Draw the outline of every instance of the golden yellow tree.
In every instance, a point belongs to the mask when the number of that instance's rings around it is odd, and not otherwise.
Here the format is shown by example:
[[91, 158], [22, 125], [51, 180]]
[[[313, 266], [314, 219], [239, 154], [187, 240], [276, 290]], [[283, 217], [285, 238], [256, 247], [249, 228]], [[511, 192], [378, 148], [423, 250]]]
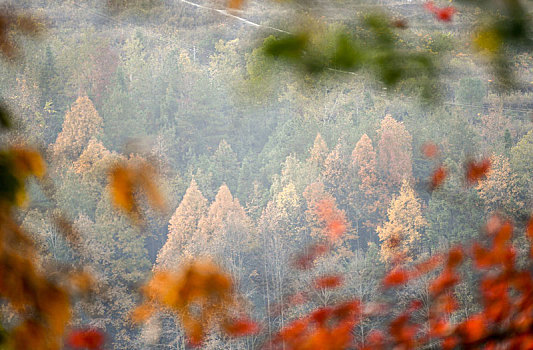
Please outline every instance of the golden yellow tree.
[[65, 116], [63, 127], [54, 144], [51, 145], [51, 152], [54, 160], [61, 162], [74, 161], [79, 157], [88, 144], [90, 139], [97, 136], [101, 133], [103, 121], [90, 99], [86, 96], [80, 96], [75, 102]]
[[511, 169], [510, 163], [508, 158], [502, 155], [494, 155], [491, 158], [491, 167], [485, 180], [480, 181], [477, 187], [481, 199], [485, 202], [487, 211], [501, 210], [508, 214], [518, 217], [525, 208], [525, 204], [521, 199], [520, 193], [521, 189], [518, 183], [518, 179], [516, 175]]
[[379, 164], [387, 182], [391, 185], [396, 186], [400, 185], [404, 179], [412, 180], [412, 138], [402, 122], [397, 121], [390, 115], [388, 115], [382, 120], [378, 134], [380, 138], [378, 144], [378, 156]]
[[358, 219], [367, 229], [374, 230], [379, 222], [381, 222], [385, 214], [389, 198], [385, 183], [378, 177], [377, 166], [377, 156], [372, 144], [371, 139], [364, 133], [361, 138], [357, 143], [352, 153], [352, 162], [359, 179], [358, 186], [355, 197], [358, 208]]
[[89, 141], [86, 148], [83, 151], [80, 156], [72, 165], [74, 172], [80, 175], [83, 180], [89, 183], [97, 183], [104, 187], [107, 181], [107, 172], [112, 163], [120, 158], [119, 155], [109, 151], [100, 141], [93, 137]]
[[198, 223], [207, 214], [207, 201], [198, 188], [196, 181], [193, 178], [180, 204], [171, 218], [169, 222], [168, 231], [168, 237], [167, 241], [158, 254], [156, 262], [157, 267], [169, 268], [176, 267], [182, 255], [183, 248], [187, 241], [191, 239], [195, 234], [198, 228]]
[[389, 220], [377, 228], [378, 235], [381, 242], [381, 253], [380, 258], [383, 262], [390, 263], [396, 260], [400, 259], [405, 262], [412, 261], [420, 246], [421, 233], [426, 225], [426, 222], [422, 215], [421, 205], [414, 191], [407, 181], [404, 179], [399, 194], [392, 199], [387, 212]]
[[327, 157], [329, 152], [328, 147], [326, 143], [320, 134], [318, 132], [314, 141], [313, 145], [309, 151], [309, 157], [306, 161], [318, 167], [322, 167]]

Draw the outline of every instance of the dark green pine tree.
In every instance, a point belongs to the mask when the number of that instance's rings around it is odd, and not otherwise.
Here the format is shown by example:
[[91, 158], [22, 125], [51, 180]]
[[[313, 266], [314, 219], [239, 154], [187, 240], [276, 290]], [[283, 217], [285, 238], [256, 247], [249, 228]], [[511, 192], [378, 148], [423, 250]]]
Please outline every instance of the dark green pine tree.
[[146, 118], [143, 118], [136, 113], [132, 97], [128, 90], [124, 71], [119, 67], [115, 75], [113, 85], [103, 104], [103, 109], [102, 114], [104, 121], [104, 142], [107, 147], [112, 150], [120, 150], [129, 139], [133, 139], [139, 137], [144, 136], [146, 132]]
[[[473, 188], [462, 190], [462, 181], [458, 176], [454, 176], [447, 179], [443, 186], [433, 192], [428, 204], [425, 217], [428, 223], [426, 231], [426, 236], [422, 243], [430, 250], [443, 250], [448, 248], [454, 244], [463, 244], [468, 242], [475, 238], [478, 234], [480, 227], [484, 221], [484, 208], [483, 203], [478, 194], [478, 191]], [[447, 159], [446, 164], [449, 169], [450, 173], [460, 174], [461, 167]]]
[[222, 140], [210, 160], [209, 168], [214, 177], [213, 180], [215, 188], [221, 187], [220, 186], [225, 183], [229, 187], [231, 191], [237, 191], [237, 181], [239, 177], [239, 173], [240, 165], [236, 155], [231, 146], [224, 140]]

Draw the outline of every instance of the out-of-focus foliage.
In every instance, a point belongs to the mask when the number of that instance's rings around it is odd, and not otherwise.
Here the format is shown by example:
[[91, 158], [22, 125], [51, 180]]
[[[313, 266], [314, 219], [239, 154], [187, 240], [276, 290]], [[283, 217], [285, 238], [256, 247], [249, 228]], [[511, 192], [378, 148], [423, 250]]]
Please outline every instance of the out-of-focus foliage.
[[8, 59], [13, 59], [19, 57], [20, 54], [18, 46], [14, 40], [14, 36], [22, 34], [23, 35], [36, 36], [42, 33], [44, 29], [43, 24], [36, 18], [26, 13], [9, 8], [4, 6], [0, 14], [0, 50], [3, 56]]
[[137, 191], [142, 191], [150, 203], [156, 208], [160, 210], [164, 210], [165, 206], [164, 200], [157, 187], [154, 181], [156, 174], [154, 167], [147, 161], [140, 159], [135, 159], [125, 164], [116, 164], [110, 171], [110, 190], [111, 196], [115, 205], [126, 212], [130, 217], [136, 221], [142, 220], [142, 217], [138, 201], [135, 197]]
[[134, 311], [133, 317], [137, 322], [146, 320], [159, 307], [164, 307], [177, 313], [188, 337], [193, 345], [200, 345], [204, 340], [207, 332], [215, 325], [230, 335], [244, 336], [257, 331], [257, 327], [249, 325], [241, 319], [236, 318], [239, 312], [238, 299], [232, 278], [212, 262], [199, 260], [191, 262], [180, 268], [177, 272], [157, 271], [152, 278], [142, 290], [147, 300], [147, 304], [141, 306]]
[[[419, 45], [415, 48], [406, 44], [406, 32], [410, 31], [408, 20], [395, 18], [388, 13], [373, 13], [367, 12], [353, 29], [324, 24], [318, 19], [295, 26], [294, 33], [267, 37], [262, 44], [261, 49], [264, 55], [275, 60], [281, 60], [301, 69], [306, 73], [352, 73], [362, 69], [370, 72], [387, 87], [405, 87], [404, 83], [414, 84], [421, 97], [427, 101], [434, 101], [438, 99], [438, 86], [442, 76], [441, 61], [446, 50], [423, 50]], [[465, 1], [461, 5], [466, 9], [477, 5], [476, 17], [470, 24], [474, 33], [466, 45], [472, 45], [486, 61], [496, 78], [496, 82], [501, 90], [520, 86], [512, 71], [513, 56], [518, 52], [527, 52], [533, 48], [533, 28], [527, 5], [519, 1], [487, 1], [480, 3]], [[435, 16], [438, 21], [451, 22], [458, 10], [455, 6], [439, 7], [431, 1], [424, 4], [424, 8]]]
[[18, 147], [3, 151], [0, 156], [0, 174], [2, 187], [0, 191], [0, 235], [2, 239], [0, 246], [0, 286], [0, 294], [7, 302], [19, 319], [18, 325], [9, 331], [9, 335], [2, 340], [16, 349], [59, 349], [61, 342], [61, 338], [71, 317], [71, 307], [68, 290], [47, 276], [38, 264], [38, 254], [31, 236], [19, 227], [14, 217], [14, 206], [26, 203], [27, 192], [25, 183], [29, 176], [44, 177], [46, 169], [43, 160], [37, 151], [27, 148]]
[[305, 29], [300, 29], [298, 33], [279, 36], [271, 36], [265, 39], [262, 48], [265, 56], [288, 62], [302, 68], [309, 73], [326, 73], [338, 71], [346, 73], [355, 72], [362, 68], [369, 71], [387, 87], [394, 87], [403, 81], [408, 81], [415, 78], [417, 84], [421, 89], [422, 96], [428, 100], [435, 96], [436, 77], [438, 76], [438, 65], [428, 52], [411, 50], [406, 47], [399, 38], [398, 30], [391, 25], [391, 19], [381, 14], [368, 14], [363, 18], [355, 33], [347, 28], [336, 28], [321, 24], [312, 25]]

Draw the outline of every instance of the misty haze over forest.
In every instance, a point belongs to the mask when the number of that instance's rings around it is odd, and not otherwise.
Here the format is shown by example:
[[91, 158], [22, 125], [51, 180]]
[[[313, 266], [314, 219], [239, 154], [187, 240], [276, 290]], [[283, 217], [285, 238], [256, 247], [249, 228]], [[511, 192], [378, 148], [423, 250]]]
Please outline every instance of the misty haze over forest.
[[[91, 347], [81, 338], [69, 338], [44, 348], [187, 349], [199, 344], [200, 349], [348, 349], [374, 344], [376, 330], [393, 330], [385, 349], [402, 344], [391, 325], [406, 311], [419, 327], [407, 339], [434, 329], [432, 303], [445, 294], [454, 309], [446, 313], [446, 325], [465, 324], [488, 307], [479, 290], [482, 278], [474, 268], [482, 251], [456, 259], [444, 253], [475, 242], [491, 244], [486, 232], [501, 232], [511, 221], [516, 235], [503, 239], [517, 266], [531, 272], [527, 232], [533, 207], [533, 43], [530, 0], [523, 4], [523, 22], [507, 32], [492, 24], [488, 5], [463, 2], [304, 0], [283, 1], [143, 0], [24, 0], [4, 2], [5, 13], [31, 13], [43, 27], [36, 36], [0, 33], [0, 50], [9, 57], [8, 37], [18, 44], [20, 57], [15, 63], [4, 60], [0, 66], [0, 97], [13, 119], [13, 128], [1, 134], [4, 149], [25, 145], [41, 154], [47, 173], [41, 177], [27, 152], [28, 173], [42, 179], [21, 184], [22, 192], [13, 193], [8, 207], [26, 203], [8, 213], [35, 244], [35, 273], [69, 290], [62, 298], [73, 303], [57, 333], [62, 337], [63, 328], [96, 330], [106, 343]], [[306, 334], [291, 344], [294, 322], [317, 310], [334, 310], [346, 300], [368, 305], [361, 313], [370, 316], [348, 323], [349, 347], [332, 331], [330, 338]], [[411, 269], [439, 254], [460, 277], [438, 288], [432, 281], [445, 274], [432, 268], [414, 278], [388, 273]], [[1, 334], [9, 334], [25, 318], [11, 295], [0, 288], [3, 301]], [[203, 304], [203, 284], [218, 291], [227, 304]], [[163, 285], [185, 284], [187, 273], [197, 278], [186, 292], [161, 290]], [[423, 343], [427, 349], [443, 348], [444, 331]], [[197, 304], [179, 304], [180, 296], [199, 288]], [[25, 349], [7, 340], [0, 349]], [[76, 271], [76, 283], [62, 277]], [[91, 287], [78, 287], [82, 277]], [[168, 309], [155, 309], [156, 300]]]

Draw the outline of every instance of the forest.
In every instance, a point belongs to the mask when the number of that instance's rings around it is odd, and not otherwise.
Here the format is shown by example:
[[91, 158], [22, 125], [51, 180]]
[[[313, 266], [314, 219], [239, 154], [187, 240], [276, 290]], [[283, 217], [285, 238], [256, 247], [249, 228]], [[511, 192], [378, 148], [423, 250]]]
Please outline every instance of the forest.
[[211, 0], [5, 0], [0, 9], [0, 349], [263, 349], [267, 350], [418, 349], [533, 349], [533, 129], [533, 3], [529, 0], [476, 1], [352, 0], [215, 1]]

